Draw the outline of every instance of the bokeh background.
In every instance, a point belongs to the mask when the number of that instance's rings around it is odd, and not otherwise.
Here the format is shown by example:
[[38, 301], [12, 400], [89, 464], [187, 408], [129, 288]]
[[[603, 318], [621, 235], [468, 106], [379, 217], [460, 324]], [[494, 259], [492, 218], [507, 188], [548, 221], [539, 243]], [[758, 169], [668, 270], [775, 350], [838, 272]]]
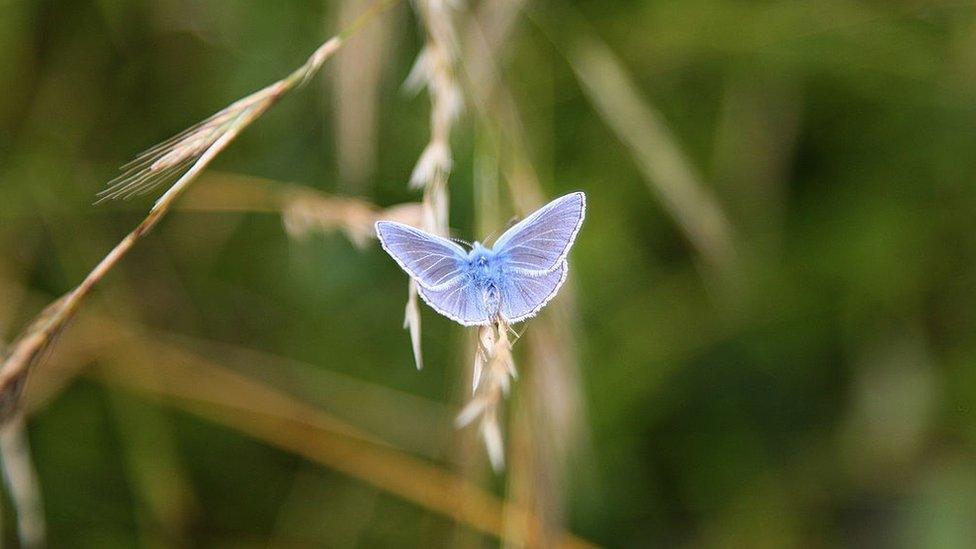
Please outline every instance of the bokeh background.
[[[571, 258], [570, 283], [546, 314], [525, 324], [515, 350], [520, 373], [505, 413], [506, 473], [492, 474], [475, 428], [455, 430], [452, 419], [468, 399], [474, 335], [423, 307], [424, 370], [416, 371], [402, 319], [407, 280], [376, 244], [341, 230], [286, 231], [273, 189], [312, 189], [325, 203], [343, 196], [381, 207], [420, 200], [406, 183], [429, 134], [429, 100], [402, 87], [423, 42], [423, 31], [407, 2], [378, 17], [312, 80], [255, 123], [222, 155], [175, 211], [113, 271], [30, 378], [26, 426], [30, 450], [4, 451], [6, 472], [16, 481], [26, 454], [36, 470], [49, 546], [487, 546], [574, 538], [605, 546], [772, 547], [808, 546], [965, 547], [976, 541], [976, 32], [976, 7], [959, 1], [775, 1], [657, 0], [638, 2], [460, 2], [454, 13], [467, 108], [454, 130], [450, 215], [457, 236], [471, 240], [502, 229], [507, 219], [568, 191], [586, 190], [590, 212]], [[9, 342], [42, 307], [72, 287], [148, 212], [150, 198], [92, 206], [93, 197], [131, 156], [290, 71], [368, 3], [362, 1], [6, 0], [0, 6], [0, 336]], [[3, 501], [4, 540], [17, 544], [16, 515], [8, 486]], [[515, 508], [540, 518], [548, 537], [535, 537]]]

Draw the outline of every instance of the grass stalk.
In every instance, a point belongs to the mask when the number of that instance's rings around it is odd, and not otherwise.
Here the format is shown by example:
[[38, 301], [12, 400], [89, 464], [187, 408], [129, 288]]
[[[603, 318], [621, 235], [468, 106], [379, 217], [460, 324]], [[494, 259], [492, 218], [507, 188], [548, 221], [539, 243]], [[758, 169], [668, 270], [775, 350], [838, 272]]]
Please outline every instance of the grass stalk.
[[[114, 324], [93, 326], [97, 332], [113, 328], [119, 337], [112, 345], [103, 346], [100, 352], [126, 358], [126, 367], [103, 368], [95, 372], [98, 379], [110, 385], [127, 387], [139, 393], [160, 398], [169, 404], [335, 470], [456, 521], [484, 534], [511, 542], [504, 526], [505, 518], [514, 515], [532, 528], [527, 540], [536, 539], [538, 521], [528, 510], [502, 500], [455, 474], [407, 454], [396, 447], [329, 414], [265, 384], [175, 346], [141, 338], [124, 326]], [[567, 532], [559, 532], [557, 547], [593, 547], [590, 543]], [[104, 364], [117, 364], [121, 362], [109, 360]]]
[[20, 546], [28, 548], [45, 547], [46, 525], [37, 472], [33, 464], [23, 416], [19, 414], [0, 428], [0, 456], [2, 456], [4, 480], [17, 513], [17, 530]]
[[[405, 88], [415, 90], [427, 87], [431, 103], [430, 126], [430, 137], [411, 174], [410, 187], [423, 188], [424, 230], [447, 237], [449, 233], [448, 209], [449, 205], [448, 181], [453, 164], [450, 140], [452, 128], [462, 109], [462, 95], [455, 73], [457, 40], [454, 29], [450, 3], [444, 0], [415, 0], [414, 5], [426, 34], [426, 43], [405, 83]], [[421, 318], [416, 283], [411, 279], [408, 283], [408, 300], [405, 308], [404, 327], [409, 330], [417, 370], [423, 368], [421, 342]]]
[[628, 148], [651, 189], [660, 199], [708, 264], [720, 273], [727, 274], [736, 269], [737, 257], [731, 224], [715, 196], [702, 182], [660, 114], [640, 96], [636, 86], [609, 47], [593, 38], [583, 38], [570, 52], [569, 61], [586, 95], [607, 124]]
[[283, 96], [304, 83], [316, 73], [330, 56], [341, 47], [345, 40], [399, 0], [382, 0], [366, 11], [336, 36], [323, 43], [303, 65], [284, 78], [236, 102], [200, 123], [139, 155], [123, 169], [123, 174], [109, 185], [100, 195], [100, 200], [128, 197], [148, 192], [173, 178], [177, 179], [155, 203], [147, 216], [100, 261], [78, 286], [46, 307], [0, 355], [0, 423], [8, 420], [18, 408], [20, 397], [29, 371], [51, 347], [57, 335], [75, 314], [94, 288], [126, 255], [133, 247], [163, 219], [177, 199], [206, 167], [248, 126], [261, 116]]

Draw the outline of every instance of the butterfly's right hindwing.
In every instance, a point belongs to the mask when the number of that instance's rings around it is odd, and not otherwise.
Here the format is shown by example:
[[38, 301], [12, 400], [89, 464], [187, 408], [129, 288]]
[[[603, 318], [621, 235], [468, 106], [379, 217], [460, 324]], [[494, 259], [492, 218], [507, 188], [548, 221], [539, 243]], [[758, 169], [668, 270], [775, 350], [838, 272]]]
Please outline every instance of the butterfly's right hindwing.
[[429, 290], [445, 289], [456, 285], [461, 281], [466, 258], [465, 250], [450, 240], [424, 232], [403, 224], [387, 221], [378, 221], [376, 225], [376, 231], [383, 248], [420, 286]]

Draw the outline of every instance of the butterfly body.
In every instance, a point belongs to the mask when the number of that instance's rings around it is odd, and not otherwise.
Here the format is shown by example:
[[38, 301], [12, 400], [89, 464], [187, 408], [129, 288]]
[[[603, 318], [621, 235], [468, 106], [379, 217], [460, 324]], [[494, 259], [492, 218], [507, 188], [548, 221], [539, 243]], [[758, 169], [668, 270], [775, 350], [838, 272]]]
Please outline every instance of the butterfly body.
[[585, 198], [584, 193], [573, 193], [553, 201], [507, 231], [489, 248], [476, 241], [468, 252], [450, 240], [402, 224], [386, 221], [377, 222], [376, 231], [383, 247], [417, 283], [419, 294], [436, 311], [464, 325], [482, 325], [501, 318], [512, 324], [535, 315], [556, 293], [565, 280], [568, 270], [566, 258], [585, 217]]
[[480, 294], [485, 306], [485, 310], [490, 314], [496, 314], [501, 313], [501, 295], [505, 288], [506, 281], [513, 275], [505, 260], [497, 254], [490, 248], [475, 242], [468, 254], [461, 269], [464, 280], [458, 283], [473, 287]]

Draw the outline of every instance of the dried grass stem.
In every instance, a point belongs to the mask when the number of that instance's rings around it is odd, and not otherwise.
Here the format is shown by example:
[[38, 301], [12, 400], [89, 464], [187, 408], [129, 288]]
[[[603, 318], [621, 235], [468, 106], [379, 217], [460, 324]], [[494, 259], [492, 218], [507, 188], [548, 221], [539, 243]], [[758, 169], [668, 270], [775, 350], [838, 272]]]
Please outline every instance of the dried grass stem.
[[173, 178], [177, 179], [157, 201], [146, 218], [102, 259], [77, 287], [45, 308], [28, 327], [4, 352], [0, 361], [0, 422], [5, 422], [15, 412], [29, 369], [37, 363], [98, 282], [164, 217], [175, 201], [205, 168], [249, 125], [262, 115], [285, 94], [306, 82], [343, 43], [344, 39], [354, 33], [380, 12], [395, 4], [398, 0], [385, 0], [375, 4], [341, 33], [322, 44], [303, 65], [284, 78], [234, 103], [198, 124], [139, 155], [123, 169], [123, 174], [108, 186], [99, 199], [123, 198], [147, 192]]

